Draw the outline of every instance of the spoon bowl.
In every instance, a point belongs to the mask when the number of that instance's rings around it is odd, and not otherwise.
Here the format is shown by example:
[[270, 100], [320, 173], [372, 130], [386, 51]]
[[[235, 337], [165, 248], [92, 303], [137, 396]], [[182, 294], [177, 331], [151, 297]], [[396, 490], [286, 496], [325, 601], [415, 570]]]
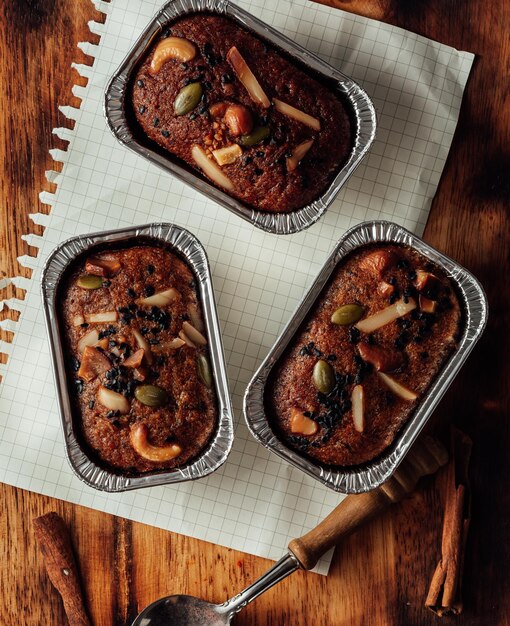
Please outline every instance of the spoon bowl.
[[263, 575], [239, 594], [219, 605], [186, 595], [169, 596], [156, 601], [143, 610], [134, 621], [132, 626], [228, 626], [235, 615], [254, 599], [290, 574], [298, 569], [310, 570], [316, 565], [320, 557], [343, 537], [347, 536], [369, 520], [375, 517], [389, 505], [398, 502], [413, 490], [420, 477], [434, 473], [448, 461], [448, 453], [438, 441], [427, 436], [416, 442], [394, 475], [385, 483], [371, 492], [346, 497], [320, 524], [303, 536], [289, 542], [288, 552]]
[[230, 624], [232, 615], [225, 611], [222, 607], [189, 595], [173, 595], [153, 602], [138, 615], [132, 626], [224, 626]]

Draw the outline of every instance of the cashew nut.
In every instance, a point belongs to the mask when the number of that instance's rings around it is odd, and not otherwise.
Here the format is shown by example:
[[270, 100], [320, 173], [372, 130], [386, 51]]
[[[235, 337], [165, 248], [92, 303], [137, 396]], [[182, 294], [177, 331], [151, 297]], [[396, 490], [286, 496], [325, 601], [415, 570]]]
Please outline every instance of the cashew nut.
[[155, 446], [149, 443], [148, 438], [148, 430], [145, 424], [138, 423], [132, 426], [130, 434], [131, 444], [136, 452], [142, 457], [153, 462], [163, 462], [171, 460], [181, 454], [182, 448], [178, 445], [174, 443], [163, 446]]

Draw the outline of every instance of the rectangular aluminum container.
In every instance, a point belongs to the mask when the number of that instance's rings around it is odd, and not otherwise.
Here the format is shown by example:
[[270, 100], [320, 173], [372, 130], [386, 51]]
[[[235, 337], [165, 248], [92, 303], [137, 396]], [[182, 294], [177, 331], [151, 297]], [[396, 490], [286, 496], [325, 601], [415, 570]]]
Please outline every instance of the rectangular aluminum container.
[[[233, 418], [222, 344], [208, 260], [204, 249], [196, 237], [188, 231], [176, 225], [167, 223], [155, 223], [146, 225], [74, 237], [63, 242], [51, 253], [42, 271], [41, 285], [46, 324], [49, 337], [59, 410], [62, 422], [67, 455], [74, 473], [88, 485], [103, 491], [116, 492], [166, 484], [172, 484], [204, 477], [219, 468], [226, 460], [233, 442]], [[218, 425], [215, 435], [200, 456], [183, 467], [166, 471], [162, 470], [128, 477], [102, 467], [91, 460], [80, 446], [80, 435], [76, 432], [64, 358], [63, 339], [59, 326], [57, 294], [60, 281], [71, 263], [79, 256], [97, 248], [121, 246], [131, 244], [151, 243], [166, 247], [176, 253], [188, 263], [196, 278], [209, 344], [209, 353], [217, 397], [218, 409]]]
[[[227, 0], [174, 0], [164, 5], [140, 36], [106, 87], [104, 109], [108, 124], [115, 137], [124, 145], [211, 198], [237, 215], [266, 231], [277, 234], [291, 234], [309, 227], [321, 217], [349, 177], [365, 155], [375, 138], [376, 126], [375, 109], [366, 92], [354, 81], [319, 58], [255, 17]], [[310, 204], [293, 212], [277, 214], [253, 209], [213, 185], [206, 177], [202, 176], [169, 153], [164, 155], [153, 150], [134, 135], [126, 108], [126, 99], [128, 95], [131, 74], [145, 54], [152, 41], [170, 21], [188, 13], [198, 11], [213, 12], [230, 17], [260, 37], [270, 42], [316, 74], [320, 75], [339, 92], [351, 107], [355, 126], [354, 146], [348, 159], [324, 194]]]
[[[380, 485], [392, 475], [419, 434], [481, 335], [487, 322], [488, 308], [485, 293], [476, 278], [456, 262], [439, 252], [399, 225], [383, 221], [373, 221], [359, 224], [351, 229], [340, 239], [266, 358], [250, 382], [244, 397], [244, 413], [250, 431], [258, 441], [278, 455], [332, 489], [344, 493], [359, 493], [368, 491]], [[358, 466], [342, 468], [322, 465], [299, 454], [282, 443], [273, 432], [265, 413], [264, 398], [264, 389], [273, 366], [277, 363], [317, 300], [332, 273], [340, 261], [353, 250], [361, 246], [377, 242], [388, 242], [404, 244], [414, 249], [442, 268], [457, 287], [464, 314], [464, 330], [457, 349], [450, 357], [432, 383], [415, 411], [400, 431], [392, 444], [374, 461]]]

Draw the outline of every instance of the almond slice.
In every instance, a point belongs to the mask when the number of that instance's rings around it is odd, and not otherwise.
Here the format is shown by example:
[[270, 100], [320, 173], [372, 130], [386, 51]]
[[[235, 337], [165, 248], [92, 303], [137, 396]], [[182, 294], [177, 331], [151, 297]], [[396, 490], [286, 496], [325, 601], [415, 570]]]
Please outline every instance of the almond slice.
[[201, 314], [196, 304], [190, 304], [187, 310], [190, 317], [192, 323], [200, 332], [204, 332], [204, 325]]
[[165, 341], [155, 345], [156, 346], [152, 346], [152, 352], [161, 352], [172, 351], [176, 350], [180, 348], [187, 343], [182, 339], [177, 337], [169, 341]]
[[213, 151], [213, 155], [219, 165], [221, 166], [233, 163], [240, 157], [242, 156], [243, 152], [241, 148], [238, 144], [233, 144]]
[[364, 431], [365, 424], [364, 413], [364, 391], [362, 385], [356, 385], [353, 389], [351, 394], [352, 412], [353, 422], [355, 430], [361, 433]]
[[83, 315], [75, 315], [72, 320], [73, 326], [81, 326], [84, 322], [85, 324], [85, 319], [84, 319]]
[[140, 348], [125, 360], [122, 364], [123, 366], [133, 368], [138, 368], [141, 364], [144, 357], [145, 351], [143, 348]]
[[150, 345], [147, 341], [139, 331], [133, 328], [133, 335], [139, 347], [143, 349], [145, 358], [148, 364], [151, 365], [153, 362], [153, 356], [151, 350]]
[[407, 401], [414, 401], [418, 396], [418, 394], [407, 388], [399, 383], [394, 379], [388, 375], [381, 372], [376, 372], [381, 379], [395, 395], [396, 395]]
[[86, 346], [83, 352], [81, 363], [77, 375], [88, 383], [111, 368], [111, 362], [101, 351], [94, 347]]
[[226, 57], [238, 78], [243, 85], [254, 102], [261, 105], [264, 108], [269, 108], [270, 102], [267, 96], [253, 73], [248, 66], [245, 60], [234, 45], [228, 52]]
[[194, 326], [192, 326], [189, 322], [185, 321], [183, 324], [183, 331], [188, 338], [195, 344], [200, 345], [207, 345], [207, 341], [203, 334], [197, 330]]
[[312, 146], [315, 140], [311, 139], [303, 142], [294, 148], [293, 152], [291, 157], [287, 157], [286, 162], [288, 171], [292, 171], [296, 169], [303, 158]]
[[78, 352], [81, 356], [87, 346], [96, 346], [99, 340], [99, 335], [98, 331], [94, 329], [82, 336], [78, 342], [77, 347]]
[[434, 313], [436, 310], [437, 302], [424, 296], [420, 294], [419, 297], [419, 306], [422, 311], [426, 313]]
[[197, 347], [195, 343], [185, 334], [183, 330], [180, 330], [178, 334], [179, 338], [187, 345], [190, 347], [195, 348]]
[[179, 295], [179, 293], [175, 288], [171, 288], [164, 291], [160, 292], [148, 297], [138, 299], [136, 302], [139, 304], [147, 306], [155, 306], [162, 307], [167, 305], [173, 301], [176, 300]]
[[234, 191], [234, 185], [230, 180], [221, 170], [219, 166], [208, 158], [206, 153], [199, 145], [195, 144], [192, 148], [191, 153], [195, 162], [202, 171], [214, 182], [228, 191]]
[[130, 409], [130, 402], [121, 394], [109, 389], [101, 385], [98, 390], [97, 397], [98, 403], [110, 410], [115, 411], [119, 411], [120, 414], [127, 414]]
[[320, 131], [321, 127], [319, 119], [316, 118], [276, 98], [273, 98], [273, 102], [276, 110], [283, 114], [308, 126], [317, 131]]
[[97, 313], [85, 314], [85, 321], [88, 323], [99, 323], [114, 322], [118, 320], [118, 315], [117, 311], [108, 311], [106, 312], [101, 312]]
[[175, 59], [184, 63], [193, 59], [196, 55], [196, 47], [192, 42], [184, 38], [174, 37], [167, 37], [159, 42], [154, 52], [150, 67], [151, 73], [154, 74], [158, 72], [164, 63], [171, 59]]
[[304, 415], [302, 411], [295, 407], [291, 408], [290, 425], [292, 433], [306, 436], [310, 436], [315, 434], [318, 430], [318, 425], [315, 421]]
[[410, 298], [406, 304], [403, 299], [402, 299], [389, 306], [358, 322], [355, 326], [359, 331], [366, 333], [370, 333], [395, 320], [407, 314], [416, 308], [416, 302]]

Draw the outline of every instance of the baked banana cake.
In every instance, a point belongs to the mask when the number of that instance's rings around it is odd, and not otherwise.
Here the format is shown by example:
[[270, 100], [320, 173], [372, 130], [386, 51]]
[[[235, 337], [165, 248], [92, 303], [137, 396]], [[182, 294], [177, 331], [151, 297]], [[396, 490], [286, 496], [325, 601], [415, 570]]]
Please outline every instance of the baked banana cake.
[[210, 441], [217, 424], [217, 406], [208, 353], [208, 343], [193, 273], [187, 264], [166, 248], [148, 245], [99, 252], [84, 258], [71, 268], [59, 294], [61, 323], [67, 352], [66, 356], [75, 407], [75, 418], [85, 447], [99, 463], [128, 474], [179, 467], [196, 457]]
[[132, 77], [130, 101], [138, 125], [142, 132], [166, 151], [179, 158], [227, 193], [253, 208], [270, 212], [290, 212], [305, 206], [324, 193], [352, 151], [354, 139], [350, 110], [342, 97], [299, 66], [280, 50], [250, 32], [232, 19], [221, 15], [199, 12], [182, 17], [171, 23], [152, 44]]
[[463, 322], [462, 308], [454, 286], [443, 270], [409, 247], [390, 244], [374, 244], [354, 250], [339, 264], [306, 321], [271, 373], [265, 399], [268, 416], [279, 437], [290, 447], [326, 465], [354, 466], [373, 460], [388, 447], [419, 404], [424, 394], [458, 344]]

